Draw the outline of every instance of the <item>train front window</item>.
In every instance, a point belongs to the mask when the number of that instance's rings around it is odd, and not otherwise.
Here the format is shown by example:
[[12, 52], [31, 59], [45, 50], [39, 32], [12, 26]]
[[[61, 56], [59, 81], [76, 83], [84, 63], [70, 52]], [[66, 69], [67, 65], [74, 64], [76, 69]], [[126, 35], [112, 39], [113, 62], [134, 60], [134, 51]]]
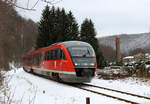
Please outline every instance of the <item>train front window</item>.
[[95, 55], [94, 50], [90, 47], [81, 46], [79, 47], [72, 47], [68, 48], [69, 51], [72, 57], [94, 57]]

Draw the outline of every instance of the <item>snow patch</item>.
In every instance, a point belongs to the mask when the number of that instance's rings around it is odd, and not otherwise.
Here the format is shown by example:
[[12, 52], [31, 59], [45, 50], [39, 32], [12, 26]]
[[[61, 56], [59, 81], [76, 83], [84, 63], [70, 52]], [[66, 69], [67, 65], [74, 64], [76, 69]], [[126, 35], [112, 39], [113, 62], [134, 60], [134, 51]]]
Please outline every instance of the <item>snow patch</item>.
[[[15, 71], [13, 70], [8, 72], [6, 75], [7, 78], [10, 78], [10, 81], [8, 83], [8, 87], [10, 88], [10, 92], [14, 93], [13, 102], [12, 104], [29, 104], [27, 103], [34, 104], [86, 104], [86, 97], [90, 97], [91, 103], [92, 104], [127, 104], [127, 103], [117, 100], [103, 96], [94, 94], [89, 92], [85, 91], [60, 83], [47, 79], [31, 74], [24, 72], [22, 68], [19, 69]], [[150, 97], [150, 89], [149, 84], [150, 86], [150, 81], [145, 82], [139, 79], [133, 78], [128, 78], [121, 80], [108, 80], [98, 79], [95, 77], [92, 81], [91, 83], [97, 85], [120, 90]], [[1, 93], [0, 95], [1, 97]]]

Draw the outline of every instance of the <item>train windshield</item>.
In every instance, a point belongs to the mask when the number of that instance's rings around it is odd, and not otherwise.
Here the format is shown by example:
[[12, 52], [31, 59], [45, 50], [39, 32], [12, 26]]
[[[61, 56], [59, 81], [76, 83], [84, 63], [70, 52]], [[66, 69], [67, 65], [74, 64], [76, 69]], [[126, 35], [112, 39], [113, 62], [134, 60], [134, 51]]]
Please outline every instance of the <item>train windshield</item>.
[[72, 47], [68, 48], [69, 51], [72, 57], [95, 57], [95, 53], [93, 49], [91, 47], [87, 47], [83, 46], [84, 47], [81, 46], [79, 47]]

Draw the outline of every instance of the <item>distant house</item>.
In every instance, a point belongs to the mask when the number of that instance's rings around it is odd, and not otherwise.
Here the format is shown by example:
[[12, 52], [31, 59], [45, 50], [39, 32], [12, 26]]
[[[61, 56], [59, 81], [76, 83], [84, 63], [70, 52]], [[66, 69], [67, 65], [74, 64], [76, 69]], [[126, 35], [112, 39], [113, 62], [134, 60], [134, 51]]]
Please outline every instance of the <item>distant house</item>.
[[147, 60], [150, 60], [150, 54], [148, 53], [146, 53], [145, 56]]
[[128, 64], [134, 61], [134, 56], [126, 56], [128, 57], [124, 57], [123, 60], [122, 60], [124, 65], [127, 64]]
[[150, 63], [150, 54], [149, 53], [143, 54], [144, 53], [139, 53], [133, 56], [128, 56], [123, 58], [122, 61], [124, 65], [131, 65], [137, 62], [139, 62]]

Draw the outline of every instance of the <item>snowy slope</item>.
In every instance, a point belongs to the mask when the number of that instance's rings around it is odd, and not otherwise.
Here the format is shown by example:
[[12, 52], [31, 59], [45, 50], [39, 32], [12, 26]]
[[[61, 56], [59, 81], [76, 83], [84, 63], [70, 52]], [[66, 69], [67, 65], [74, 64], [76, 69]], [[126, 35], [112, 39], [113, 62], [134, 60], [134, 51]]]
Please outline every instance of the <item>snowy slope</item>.
[[99, 39], [100, 44], [104, 44], [104, 45], [113, 47], [115, 50], [115, 43], [116, 45], [115, 40], [116, 37], [120, 37], [120, 42], [121, 52], [125, 53], [129, 53], [128, 52], [137, 48], [142, 48], [142, 49], [146, 48], [150, 48], [150, 40], [149, 42], [150, 38], [150, 33], [143, 33], [139, 34], [125, 34], [113, 36], [104, 37], [100, 38]]
[[[75, 88], [47, 79], [34, 75], [27, 73], [22, 70], [22, 68], [20, 68], [20, 69], [15, 72], [16, 71], [10, 71], [6, 76], [6, 77], [11, 80], [8, 83], [9, 88], [10, 88], [9, 92], [13, 92], [11, 94], [13, 95], [14, 93], [13, 100], [13, 104], [17, 104], [21, 102], [21, 104], [85, 104], [85, 99], [86, 97], [90, 97], [91, 99], [91, 104], [128, 104], [124, 102], [123, 102], [110, 98], [104, 96], [98, 95], [88, 92]], [[136, 80], [132, 79], [118, 80], [112, 81], [114, 80], [109, 80], [97, 79], [95, 77], [91, 83], [98, 85], [100, 85], [106, 87], [117, 89], [134, 93], [150, 97], [150, 82], [144, 82], [138, 81], [138, 84], [137, 82], [137, 78]], [[2, 92], [0, 95], [1, 96], [2, 96]]]

